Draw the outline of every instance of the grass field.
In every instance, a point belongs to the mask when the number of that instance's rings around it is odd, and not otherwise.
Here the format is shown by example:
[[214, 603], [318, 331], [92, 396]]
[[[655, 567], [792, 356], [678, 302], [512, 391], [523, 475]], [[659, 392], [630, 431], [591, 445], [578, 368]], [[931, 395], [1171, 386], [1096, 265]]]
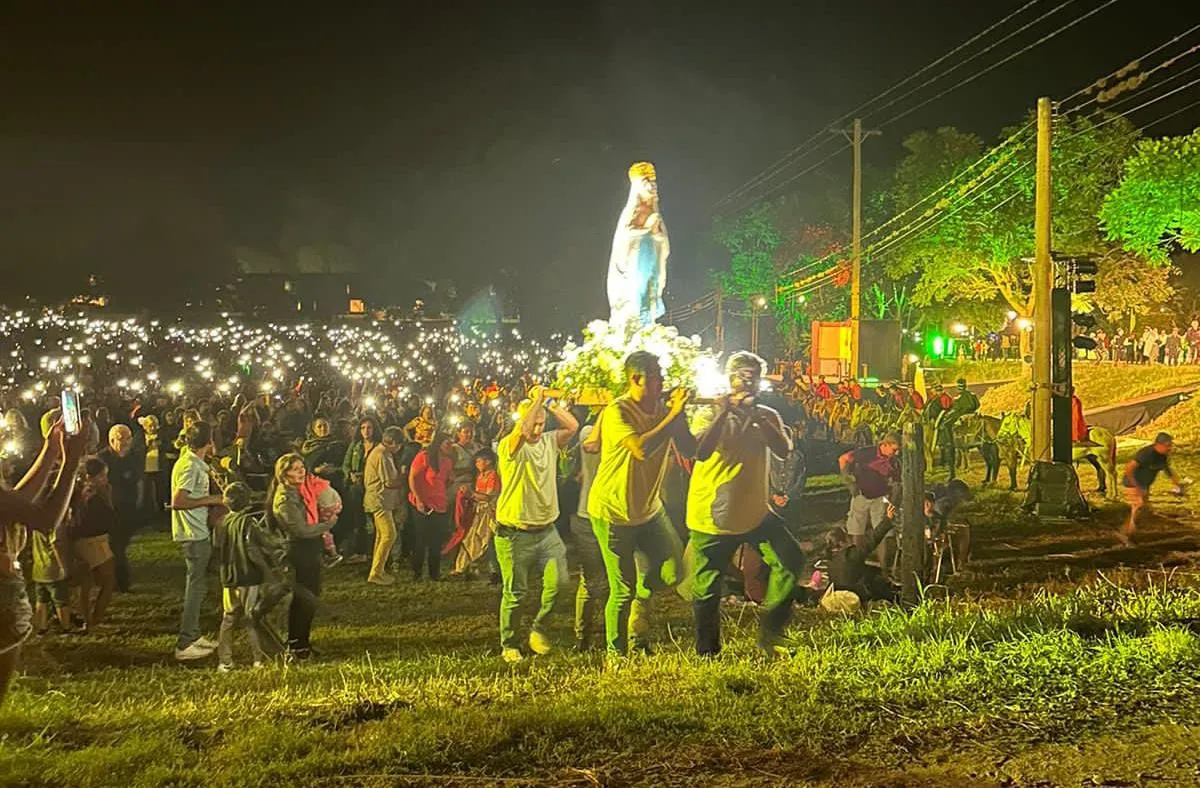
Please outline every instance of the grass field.
[[936, 381], [952, 386], [959, 377], [965, 378], [971, 383], [1012, 380], [1024, 374], [1024, 366], [1020, 360], [971, 361], [963, 360], [948, 365], [925, 368], [926, 381]]
[[[1200, 584], [1191, 567], [1200, 550], [1188, 500], [1167, 499], [1131, 548], [1112, 538], [1121, 508], [1105, 504], [1095, 523], [1044, 526], [1017, 513], [1016, 496], [984, 492], [965, 514], [974, 529], [972, 570], [951, 581], [952, 601], [928, 601], [912, 615], [881, 608], [859, 619], [834, 621], [805, 608], [797, 615], [795, 658], [767, 663], [752, 648], [753, 607], [726, 606], [727, 651], [713, 662], [690, 655], [690, 614], [681, 599], [663, 599], [654, 622], [660, 653], [610, 664], [597, 655], [555, 654], [510, 667], [496, 656], [496, 590], [484, 582], [449, 581], [382, 588], [365, 585], [360, 567], [331, 570], [313, 639], [321, 657], [315, 663], [217, 674], [212, 663], [184, 668], [168, 659], [181, 598], [182, 564], [163, 534], [144, 534], [135, 545], [137, 593], [116, 598], [110, 623], [89, 637], [45, 636], [26, 647], [22, 676], [0, 715], [0, 783], [8, 785], [409, 785], [413, 784], [720, 785], [1020, 785], [1137, 784], [1150, 778], [1194, 785], [1200, 775], [1200, 656]], [[569, 613], [564, 611], [553, 633], [564, 643], [569, 639]], [[206, 629], [216, 625], [215, 596]]]
[[[1073, 367], [1073, 382], [1085, 409], [1097, 408], [1200, 382], [1200, 366], [1167, 367], [1163, 366], [1114, 366], [1109, 364], [1085, 363]], [[988, 390], [980, 398], [981, 411], [992, 415], [1023, 410], [1029, 395], [1029, 383], [1027, 378]]]

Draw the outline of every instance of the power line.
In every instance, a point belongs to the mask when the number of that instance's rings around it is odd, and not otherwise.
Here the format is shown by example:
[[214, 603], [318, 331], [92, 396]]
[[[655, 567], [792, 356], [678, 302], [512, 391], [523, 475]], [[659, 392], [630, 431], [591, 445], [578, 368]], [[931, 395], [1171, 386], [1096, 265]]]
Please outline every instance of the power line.
[[1101, 5], [1029, 44], [990, 66], [972, 75], [918, 104], [894, 116], [888, 120], [877, 125], [883, 127], [903, 118], [929, 104], [988, 73], [1036, 47], [1046, 42], [1110, 6], [1119, 0], [1106, 0]]
[[[866, 102], [853, 109], [826, 125], [840, 125], [876, 102], [912, 81], [1005, 24], [1042, 0], [1030, 0], [1022, 6], [968, 39], [948, 52]], [[818, 139], [829, 141], [823, 130], [806, 139], [742, 185], [728, 194], [713, 206], [718, 207], [745, 191], [770, 178], [788, 166], [791, 159], [802, 157], [812, 151], [799, 152]]]
[[1077, 0], [1065, 0], [1058, 5], [971, 56], [945, 70], [874, 111], [882, 111], [926, 87], [963, 66], [969, 63], [1056, 13]]
[[[760, 200], [777, 192], [782, 188], [825, 164], [842, 153], [850, 149], [853, 145], [847, 144], [839, 148], [829, 155], [812, 165], [774, 186], [765, 192], [758, 195], [756, 199]], [[739, 207], [745, 207], [748, 203], [743, 202]]]
[[[895, 250], [898, 245], [927, 230], [937, 226], [968, 207], [1034, 163], [1032, 159], [1020, 165], [1009, 174], [967, 203], [946, 214], [935, 217], [937, 221], [927, 222], [921, 227], [914, 226], [920, 222], [913, 222], [912, 230], [902, 237], [889, 244], [868, 249], [866, 253], [871, 255], [872, 260], [880, 259]], [[1192, 108], [1200, 105], [1200, 99], [1143, 125], [1111, 142], [1099, 150], [1110, 149], [1121, 142], [1137, 136], [1149, 128], [1167, 120]], [[1200, 82], [1199, 78], [1187, 84], [1098, 124], [1092, 128], [1098, 128]], [[1001, 207], [1022, 194], [1020, 188], [987, 211], [992, 214]], [[1069, 160], [1058, 163], [1060, 167], [1073, 165], [1095, 151], [1086, 151]], [[1075, 138], [1086, 132], [1078, 132], [1063, 139], [1065, 141]]]
[[[1129, 73], [1134, 68], [1139, 66], [1141, 61], [1186, 37], [1200, 28], [1200, 23], [1177, 35], [1155, 48], [1147, 52], [1125, 65], [1102, 77], [1090, 84], [1061, 100], [1059, 104], [1064, 104], [1074, 98], [1087, 93], [1094, 89], [1103, 89], [1108, 80], [1121, 77]], [[1065, 111], [1069, 112], [1076, 111], [1091, 102], [1086, 103]]]
[[[864, 234], [864, 241], [878, 234], [910, 214], [920, 206], [942, 193], [974, 171], [979, 166], [1015, 142], [1034, 125], [1031, 121], [982, 155], [977, 160], [958, 172], [949, 180], [882, 224]], [[784, 278], [795, 276], [799, 272], [823, 263], [842, 252], [838, 251], [808, 263], [798, 269], [794, 269], [783, 274]], [[971, 186], [957, 196], [961, 197], [973, 190], [976, 186]], [[993, 162], [993, 166], [1002, 166], [1007, 159], [1001, 158], [999, 162]], [[990, 176], [985, 168], [982, 175], [985, 179]], [[932, 210], [937, 207], [936, 203], [932, 208], [925, 210]], [[919, 222], [925, 216], [916, 218]]]

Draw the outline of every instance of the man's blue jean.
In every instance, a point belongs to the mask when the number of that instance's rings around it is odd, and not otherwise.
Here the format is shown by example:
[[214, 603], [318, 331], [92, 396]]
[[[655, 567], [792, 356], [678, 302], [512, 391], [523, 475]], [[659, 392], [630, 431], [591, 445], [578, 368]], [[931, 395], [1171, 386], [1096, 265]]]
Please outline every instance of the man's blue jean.
[[499, 619], [501, 644], [502, 648], [519, 648], [519, 608], [528, 589], [530, 576], [542, 571], [542, 590], [540, 607], [530, 629], [544, 632], [546, 621], [553, 612], [562, 586], [570, 579], [565, 546], [555, 526], [552, 524], [534, 532], [501, 525], [498, 529], [494, 541], [496, 553], [503, 580]]
[[183, 649], [195, 642], [201, 635], [199, 622], [200, 614], [207, 592], [207, 571], [212, 553], [212, 545], [209, 539], [186, 541], [179, 543], [184, 555], [186, 566], [186, 576], [183, 609], [177, 645], [177, 649]]
[[[683, 550], [680, 540], [663, 508], [647, 522], [636, 525], [614, 525], [594, 517], [591, 523], [607, 569], [609, 593], [605, 611], [607, 650], [624, 655], [628, 647], [631, 627], [636, 640], [642, 640], [647, 614], [646, 606], [653, 592], [676, 586], [680, 580]], [[639, 566], [639, 557], [643, 559], [645, 566]]]

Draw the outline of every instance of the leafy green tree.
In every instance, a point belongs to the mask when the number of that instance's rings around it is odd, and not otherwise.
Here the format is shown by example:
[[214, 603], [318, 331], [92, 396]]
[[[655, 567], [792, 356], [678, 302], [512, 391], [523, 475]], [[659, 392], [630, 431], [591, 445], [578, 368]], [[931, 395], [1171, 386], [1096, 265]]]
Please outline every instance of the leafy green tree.
[[1114, 324], [1126, 324], [1129, 332], [1136, 328], [1137, 318], [1148, 315], [1173, 299], [1176, 291], [1171, 279], [1178, 271], [1172, 266], [1155, 264], [1136, 253], [1112, 246], [1105, 255], [1099, 258], [1095, 293], [1084, 298], [1085, 304], [1099, 310]]
[[1107, 238], [1120, 243], [1126, 249], [1159, 264], [1168, 264], [1170, 252], [1177, 246], [1189, 252], [1200, 251], [1200, 128], [1187, 136], [1141, 140], [1134, 154], [1125, 163], [1120, 183], [1104, 200], [1100, 217]]
[[[805, 217], [810, 209], [799, 195], [791, 195], [771, 202], [758, 204], [742, 215], [727, 219], [718, 219], [714, 227], [714, 239], [729, 252], [729, 267], [717, 274], [717, 280], [724, 290], [726, 298], [743, 300], [748, 309], [757, 297], [766, 298], [779, 335], [790, 349], [802, 343], [812, 318], [841, 319], [848, 307], [846, 288], [827, 285], [806, 293], [802, 299], [791, 296], [776, 296], [776, 287], [785, 273], [802, 269], [801, 278], [836, 265], [836, 258], [843, 246], [843, 239], [829, 224], [809, 222]], [[817, 264], [828, 256], [832, 259]]]
[[[897, 169], [892, 192], [894, 209], [908, 209], [957, 174], [960, 178], [951, 190], [913, 211], [914, 217], [868, 247], [869, 259], [879, 261], [893, 277], [916, 276], [912, 302], [919, 307], [939, 302], [999, 300], [1024, 317], [1032, 314], [1030, 286], [1033, 250], [1035, 140], [1029, 132], [1018, 133], [1013, 141], [988, 153], [981, 165], [967, 169], [978, 160], [976, 138], [950, 127], [913, 135], [904, 143], [910, 152]], [[1094, 254], [1105, 247], [1096, 218], [1105, 196], [1118, 184], [1122, 164], [1135, 146], [1137, 131], [1123, 118], [1100, 125], [1093, 119], [1078, 117], [1060, 120], [1054, 136], [1054, 197], [1053, 234], [1055, 250], [1072, 255]]]

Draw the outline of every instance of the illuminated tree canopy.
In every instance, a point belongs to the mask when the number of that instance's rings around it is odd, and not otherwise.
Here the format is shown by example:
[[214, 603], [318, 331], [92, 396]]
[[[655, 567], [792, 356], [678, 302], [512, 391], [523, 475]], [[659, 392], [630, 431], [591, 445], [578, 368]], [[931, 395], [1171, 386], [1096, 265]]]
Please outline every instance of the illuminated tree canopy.
[[[1034, 177], [1035, 141], [1032, 134], [1022, 134], [1013, 142], [990, 153], [985, 162], [962, 177], [958, 189], [939, 204], [933, 218], [917, 223], [919, 230], [880, 250], [883, 264], [892, 276], [917, 275], [912, 301], [918, 305], [965, 300], [986, 302], [999, 299], [1023, 316], [1031, 315], [1030, 272], [1034, 248]], [[1124, 118], [1105, 123], [1086, 118], [1061, 119], [1055, 129], [1053, 190], [1054, 194], [1053, 236], [1055, 250], [1070, 255], [1096, 255], [1105, 249], [1096, 217], [1105, 197], [1118, 184], [1122, 163], [1133, 150], [1138, 132]], [[892, 193], [896, 210], [904, 210], [954, 176], [963, 172], [978, 159], [978, 138], [949, 127], [913, 135], [904, 143], [910, 154], [898, 167]]]
[[1136, 151], [1125, 163], [1119, 186], [1104, 199], [1100, 216], [1106, 236], [1129, 250], [1164, 265], [1175, 246], [1191, 252], [1200, 250], [1200, 128], [1188, 136], [1143, 140], [1137, 146]]

